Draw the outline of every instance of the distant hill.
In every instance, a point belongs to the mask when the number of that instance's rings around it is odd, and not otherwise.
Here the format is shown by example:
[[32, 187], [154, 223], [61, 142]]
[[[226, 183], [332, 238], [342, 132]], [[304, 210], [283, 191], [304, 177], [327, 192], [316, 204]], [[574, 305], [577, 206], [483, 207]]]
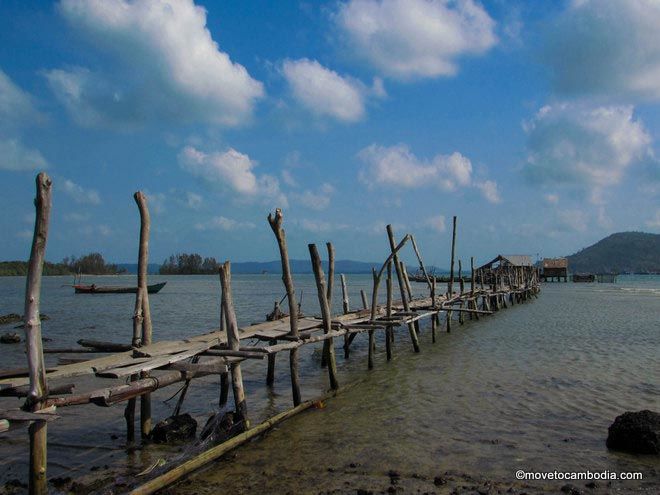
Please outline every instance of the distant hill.
[[622, 273], [660, 273], [660, 235], [640, 232], [624, 232], [613, 234], [582, 250], [568, 257], [570, 272], [607, 273], [611, 272]]

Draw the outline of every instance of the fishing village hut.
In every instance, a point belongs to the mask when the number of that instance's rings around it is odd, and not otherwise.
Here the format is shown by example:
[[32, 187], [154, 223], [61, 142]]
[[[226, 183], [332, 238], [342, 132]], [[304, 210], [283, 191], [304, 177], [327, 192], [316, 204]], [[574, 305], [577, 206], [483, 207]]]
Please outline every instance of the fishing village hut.
[[531, 257], [527, 255], [499, 255], [477, 269], [483, 279], [483, 283], [495, 286], [513, 281], [521, 276], [529, 274], [536, 271], [532, 263]]
[[544, 258], [542, 264], [541, 280], [545, 282], [550, 281], [561, 281], [562, 277], [564, 282], [568, 281], [568, 258]]

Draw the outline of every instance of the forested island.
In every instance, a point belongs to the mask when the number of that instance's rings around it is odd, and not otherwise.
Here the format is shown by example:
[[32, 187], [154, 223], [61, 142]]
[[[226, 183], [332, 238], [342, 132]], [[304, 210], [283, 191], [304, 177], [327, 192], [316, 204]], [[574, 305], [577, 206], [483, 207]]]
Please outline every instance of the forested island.
[[[60, 263], [45, 262], [43, 272], [44, 276], [77, 274], [80, 273], [90, 275], [113, 275], [125, 273], [125, 269], [121, 268], [114, 264], [110, 264], [106, 263], [102, 255], [97, 252], [93, 252], [79, 258], [73, 256], [64, 258]], [[0, 276], [23, 276], [27, 275], [28, 262], [24, 261], [5, 261], [0, 263]]]
[[584, 249], [568, 257], [569, 270], [574, 273], [584, 272], [589, 273], [660, 273], [660, 235], [641, 232], [623, 232], [613, 234]]

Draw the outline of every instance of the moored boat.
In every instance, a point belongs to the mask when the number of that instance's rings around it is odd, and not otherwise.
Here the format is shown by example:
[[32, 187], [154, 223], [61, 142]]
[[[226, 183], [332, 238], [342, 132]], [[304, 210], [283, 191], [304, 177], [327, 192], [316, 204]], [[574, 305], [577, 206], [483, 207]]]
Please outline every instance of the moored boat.
[[[138, 287], [118, 286], [98, 286], [94, 284], [88, 285], [78, 284], [73, 286], [76, 293], [95, 294], [109, 294], [132, 293], [137, 293]], [[148, 293], [152, 294], [160, 291], [165, 286], [167, 282], [163, 282], [155, 284], [149, 285], [147, 287]]]

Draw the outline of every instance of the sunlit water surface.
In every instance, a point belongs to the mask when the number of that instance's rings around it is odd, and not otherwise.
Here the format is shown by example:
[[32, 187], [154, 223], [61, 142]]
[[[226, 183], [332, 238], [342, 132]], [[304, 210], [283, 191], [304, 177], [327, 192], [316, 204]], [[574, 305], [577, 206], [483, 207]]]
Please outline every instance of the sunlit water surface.
[[[357, 337], [349, 361], [337, 347], [341, 384], [364, 380], [319, 408], [289, 420], [262, 440], [239, 449], [232, 461], [222, 460], [192, 478], [192, 483], [175, 489], [182, 493], [230, 491], [236, 493], [313, 493], [341, 488], [341, 475], [384, 476], [392, 468], [404, 477], [430, 479], [446, 471], [474, 474], [494, 480], [513, 481], [515, 470], [542, 471], [642, 471], [645, 482], [616, 485], [623, 490], [647, 489], [648, 494], [660, 490], [658, 457], [642, 457], [608, 451], [604, 444], [608, 427], [616, 416], [628, 410], [660, 409], [660, 277], [621, 277], [616, 284], [545, 284], [538, 299], [461, 326], [454, 324], [452, 333], [441, 332], [433, 345], [428, 327], [421, 326], [422, 353], [413, 353], [405, 328], [397, 329], [394, 361], [387, 363], [380, 338], [375, 370], [366, 371], [366, 334]], [[80, 476], [109, 467], [132, 474], [161, 457], [181, 454], [177, 450], [151, 446], [125, 454], [123, 407], [101, 408], [91, 405], [60, 409], [63, 418], [49, 425], [49, 476]], [[46, 277], [43, 286], [42, 311], [51, 317], [42, 327], [49, 347], [72, 347], [80, 337], [130, 343], [134, 295], [74, 295], [68, 277]], [[161, 293], [150, 296], [155, 340], [180, 339], [218, 326], [219, 283], [216, 277], [152, 277], [149, 282], [169, 281]], [[265, 362], [249, 361], [243, 365], [248, 404], [253, 424], [291, 406], [288, 361], [283, 355], [277, 361], [277, 381], [271, 391], [265, 385]], [[279, 275], [242, 276], [236, 275], [233, 282], [235, 304], [240, 326], [262, 320], [284, 292]], [[27, 466], [27, 435], [22, 430], [1, 437], [0, 474], [3, 480], [25, 477]], [[183, 407], [203, 424], [211, 411], [217, 409], [218, 377], [208, 377], [194, 382]], [[319, 368], [319, 350], [304, 348], [300, 355], [304, 399], [318, 397], [327, 387], [327, 372]], [[24, 278], [1, 278], [0, 283], [0, 313], [21, 312]], [[318, 314], [318, 304], [312, 275], [296, 276], [296, 287], [303, 292], [303, 308], [306, 314]], [[2, 369], [26, 366], [23, 345], [3, 345]], [[154, 394], [154, 418], [170, 415], [176, 400], [164, 403], [179, 387], [173, 386]], [[370, 276], [348, 275], [352, 304], [360, 302], [359, 290], [370, 286]], [[96, 284], [133, 284], [134, 277], [89, 277]], [[16, 399], [1, 399], [1, 408], [21, 405]], [[335, 288], [334, 312], [340, 312], [340, 291]], [[531, 485], [550, 490], [561, 485], [538, 482]], [[55, 364], [57, 357], [47, 354], [47, 365]], [[417, 283], [415, 290], [423, 295], [424, 286]]]

